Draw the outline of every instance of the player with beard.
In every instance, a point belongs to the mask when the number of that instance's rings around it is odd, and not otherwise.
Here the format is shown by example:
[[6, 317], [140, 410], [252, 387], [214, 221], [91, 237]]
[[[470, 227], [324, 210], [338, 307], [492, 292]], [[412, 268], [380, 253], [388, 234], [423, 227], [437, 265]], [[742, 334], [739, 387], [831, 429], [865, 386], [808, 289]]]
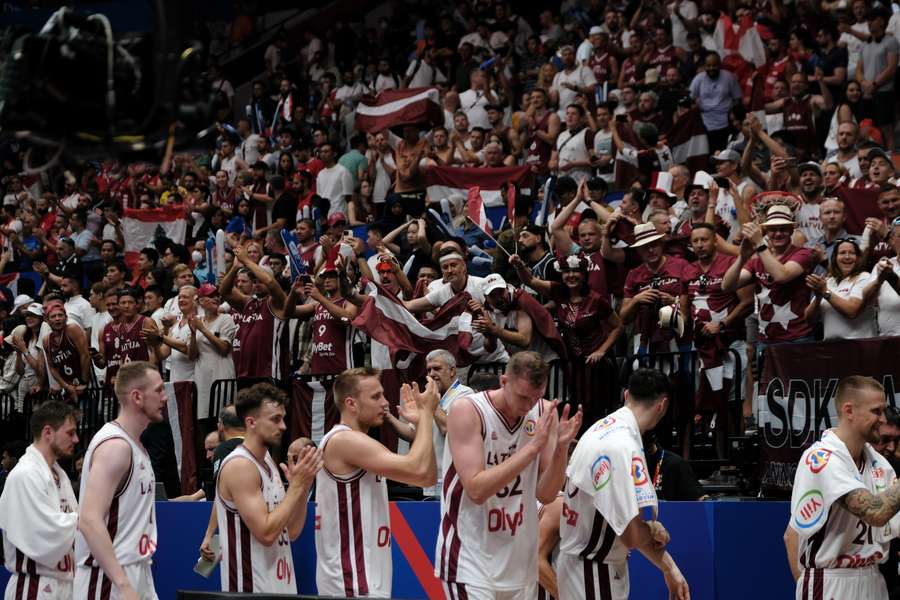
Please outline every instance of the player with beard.
[[46, 309], [47, 320], [52, 332], [43, 339], [43, 348], [48, 361], [48, 367], [52, 376], [63, 392], [63, 397], [75, 403], [91, 381], [91, 364], [86, 335], [77, 324], [67, 324], [67, 312], [62, 304], [55, 302], [49, 304]]
[[886, 561], [890, 539], [897, 537], [900, 518], [896, 517], [900, 504], [900, 485], [889, 462], [871, 446], [879, 441], [879, 429], [885, 422], [886, 397], [882, 385], [870, 377], [850, 376], [841, 380], [837, 387], [834, 402], [838, 417], [838, 426], [826, 431], [821, 439], [804, 452], [797, 467], [792, 494], [790, 520], [784, 536], [790, 567], [796, 581], [796, 598], [888, 598], [885, 581], [875, 566]]
[[[686, 323], [693, 322], [694, 344], [697, 349], [703, 371], [695, 405], [695, 412], [708, 413], [715, 412], [719, 423], [727, 423], [727, 401], [726, 394], [734, 377], [734, 360], [728, 349], [734, 349], [745, 354], [746, 329], [744, 319], [753, 310], [753, 293], [749, 285], [734, 292], [724, 292], [721, 287], [722, 280], [729, 266], [735, 261], [735, 257], [717, 252], [715, 228], [707, 223], [694, 224], [691, 234], [691, 247], [697, 260], [686, 267], [682, 274], [683, 293], [680, 298], [682, 312]], [[719, 452], [724, 452], [725, 427], [718, 427], [716, 441]], [[744, 354], [740, 364], [748, 364]]]
[[355, 368], [342, 373], [334, 380], [333, 397], [341, 416], [341, 421], [320, 440], [325, 466], [316, 475], [316, 585], [320, 595], [354, 597], [359, 596], [390, 597], [392, 580], [391, 533], [386, 479], [423, 487], [434, 485], [436, 478], [432, 425], [439, 397], [436, 381], [430, 378], [423, 393], [419, 393], [417, 385], [402, 387], [401, 394], [406, 404], [414, 403], [418, 409], [418, 424], [415, 437], [407, 454], [395, 454], [367, 434], [370, 429], [382, 425], [389, 404], [379, 380], [379, 371], [371, 368]]
[[73, 549], [78, 519], [76, 499], [68, 476], [57, 460], [72, 458], [78, 441], [76, 408], [64, 403], [47, 401], [37, 407], [31, 417], [31, 432], [34, 440], [7, 478], [0, 501], [0, 527], [3, 531], [5, 566], [13, 574], [7, 585], [5, 597], [10, 599], [26, 597], [45, 600], [68, 600], [73, 598], [74, 556]]
[[222, 591], [260, 593], [297, 593], [297, 587], [290, 545], [299, 535], [305, 523], [308, 493], [316, 475], [322, 465], [322, 454], [313, 446], [308, 446], [289, 458], [289, 465], [279, 465], [289, 484], [286, 491], [270, 451], [278, 446], [285, 429], [285, 395], [272, 385], [261, 383], [240, 392], [235, 403], [238, 418], [245, 424], [245, 440], [224, 459], [219, 469], [217, 479], [216, 509], [219, 531], [223, 533], [221, 576]]
[[[118, 291], [116, 307], [120, 316], [106, 325], [98, 341], [99, 347], [98, 352], [92, 356], [97, 367], [106, 368], [106, 383], [114, 386], [117, 373], [123, 364], [132, 361], [147, 361], [155, 366], [160, 364], [159, 347], [159, 332], [154, 320], [138, 314], [138, 303], [141, 293], [133, 288], [126, 287]], [[112, 305], [110, 311], [112, 315]]]
[[138, 440], [149, 424], [163, 422], [167, 399], [163, 381], [155, 365], [144, 361], [132, 361], [120, 367], [114, 389], [120, 406], [116, 420], [107, 423], [94, 435], [85, 453], [80, 492], [81, 510], [75, 548], [76, 567], [73, 597], [88, 600], [112, 599], [125, 600], [156, 600], [151, 564], [157, 545], [157, 529], [155, 513], [155, 478], [149, 455]]

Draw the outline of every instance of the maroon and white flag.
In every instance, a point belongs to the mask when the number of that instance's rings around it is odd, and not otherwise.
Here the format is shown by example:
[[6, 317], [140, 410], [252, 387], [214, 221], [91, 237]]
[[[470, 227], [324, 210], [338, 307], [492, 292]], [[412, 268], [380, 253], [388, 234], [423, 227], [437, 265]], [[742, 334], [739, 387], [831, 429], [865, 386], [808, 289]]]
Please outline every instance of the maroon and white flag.
[[131, 269], [135, 268], [141, 250], [147, 247], [152, 247], [154, 239], [160, 236], [167, 237], [176, 243], [184, 244], [187, 231], [187, 221], [183, 205], [177, 204], [151, 209], [126, 209], [123, 220], [125, 263]]
[[492, 236], [493, 232], [491, 223], [488, 219], [485, 211], [483, 201], [479, 187], [476, 186], [469, 189], [466, 208], [468, 218], [480, 229], [485, 232], [488, 236]]
[[693, 172], [705, 169], [708, 165], [709, 148], [706, 129], [703, 123], [699, 108], [695, 106], [675, 121], [669, 131], [667, 137], [667, 145], [671, 148], [674, 162], [678, 164], [683, 164]]
[[456, 357], [459, 366], [466, 366], [475, 361], [478, 356], [484, 352], [482, 345], [473, 339], [480, 336], [472, 332], [472, 315], [468, 312], [468, 301], [472, 298], [466, 291], [458, 294], [439, 309], [433, 318], [420, 322], [405, 307], [399, 298], [379, 284], [369, 281], [365, 287], [368, 298], [351, 324], [388, 348], [392, 364], [400, 368], [408, 366], [415, 354], [424, 354], [437, 349], [447, 350]]
[[473, 187], [479, 187], [484, 207], [498, 207], [507, 206], [509, 213], [509, 207], [504, 201], [501, 190], [509, 190], [510, 184], [521, 185], [525, 184], [529, 181], [530, 173], [527, 167], [482, 167], [466, 168], [435, 166], [428, 168], [425, 172], [425, 181], [429, 198], [436, 200], [449, 197], [452, 193], [458, 193], [465, 197], [469, 194], [468, 190]]
[[364, 95], [356, 109], [355, 127], [363, 132], [375, 132], [401, 125], [422, 124], [431, 127], [443, 124], [444, 116], [438, 90], [434, 88], [415, 88], [400, 90], [385, 90], [376, 97]]

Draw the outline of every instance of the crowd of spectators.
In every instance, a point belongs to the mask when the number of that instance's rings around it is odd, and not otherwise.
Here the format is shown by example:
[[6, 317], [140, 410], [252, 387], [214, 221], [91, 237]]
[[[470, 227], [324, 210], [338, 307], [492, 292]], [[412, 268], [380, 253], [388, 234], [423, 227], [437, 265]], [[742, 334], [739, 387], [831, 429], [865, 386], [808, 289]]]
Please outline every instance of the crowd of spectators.
[[[24, 145], [5, 147], [0, 262], [7, 287], [0, 305], [4, 333], [2, 387], [23, 408], [29, 395], [80, 399], [87, 385], [110, 383], [123, 360], [151, 360], [173, 382], [196, 382], [199, 419], [209, 415], [209, 388], [214, 379], [271, 378], [283, 383], [298, 373], [324, 378], [365, 363], [381, 369], [396, 389], [409, 371], [382, 345], [352, 325], [375, 281], [398, 298], [412, 316], [425, 321], [465, 292], [479, 362], [503, 362], [514, 352], [528, 348], [559, 362], [570, 400], [584, 405], [586, 425], [619, 406], [617, 375], [627, 356], [697, 350], [702, 368], [695, 395], [676, 402], [659, 443], [668, 444], [674, 428], [687, 455], [692, 426], [716, 415], [721, 433], [735, 385], [745, 399], [738, 430], [753, 426], [752, 383], [766, 347], [776, 344], [900, 335], [900, 191], [896, 184], [893, 150], [900, 14], [877, 2], [746, 1], [604, 2], [597, 0], [525, 8], [500, 1], [399, 5], [370, 28], [359, 22], [338, 22], [323, 31], [281, 32], [268, 47], [248, 103], [240, 106], [225, 69], [213, 64], [208, 72], [219, 118], [214, 146], [158, 164], [110, 160], [69, 165], [64, 173], [21, 174]], [[525, 165], [531, 177], [516, 189], [513, 216], [489, 236], [468, 219], [465, 196], [434, 197], [426, 189], [424, 173], [437, 166], [467, 170]], [[437, 87], [445, 121], [363, 133], [355, 127], [356, 108], [366, 97], [388, 89]], [[185, 239], [158, 238], [125, 266], [125, 210], [181, 206], [189, 225]], [[700, 151], [681, 163], [669, 137], [693, 112], [701, 118]], [[204, 242], [221, 229], [227, 237], [226, 272], [210, 279]], [[460, 356], [429, 358], [428, 372], [454, 371], [441, 388], [447, 394], [467, 371]], [[293, 231], [309, 273], [293, 278], [281, 230]], [[403, 413], [393, 397], [390, 444], [404, 437]], [[666, 369], [674, 380], [683, 375], [677, 359]], [[744, 358], [738, 380], [730, 348]], [[859, 230], [848, 234], [850, 214]]]

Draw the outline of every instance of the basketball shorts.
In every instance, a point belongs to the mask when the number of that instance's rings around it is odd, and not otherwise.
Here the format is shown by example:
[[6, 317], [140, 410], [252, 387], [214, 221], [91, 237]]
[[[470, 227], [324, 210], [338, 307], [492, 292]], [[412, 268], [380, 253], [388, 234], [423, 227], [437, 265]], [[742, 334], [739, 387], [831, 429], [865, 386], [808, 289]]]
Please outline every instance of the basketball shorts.
[[525, 589], [498, 591], [486, 588], [460, 583], [450, 583], [442, 581], [442, 586], [447, 600], [516, 600], [527, 598]]
[[627, 600], [629, 595], [629, 580], [627, 562], [607, 563], [583, 560], [579, 556], [561, 552], [557, 558], [556, 572], [559, 595], [559, 600], [582, 600], [593, 597], [614, 600]]
[[5, 591], [4, 600], [71, 600], [73, 596], [73, 580], [66, 580], [45, 576], [34, 576], [16, 573], [10, 577]]
[[[74, 598], [81, 600], [119, 600], [119, 590], [99, 567], [80, 567], [76, 568], [74, 584]], [[150, 561], [146, 561], [123, 566], [126, 575], [132, 586], [141, 600], [159, 600], [155, 591]]]
[[856, 569], [849, 568], [837, 569], [803, 569], [796, 585], [796, 600], [837, 600], [850, 599], [887, 600], [889, 596], [884, 579], [876, 566]]

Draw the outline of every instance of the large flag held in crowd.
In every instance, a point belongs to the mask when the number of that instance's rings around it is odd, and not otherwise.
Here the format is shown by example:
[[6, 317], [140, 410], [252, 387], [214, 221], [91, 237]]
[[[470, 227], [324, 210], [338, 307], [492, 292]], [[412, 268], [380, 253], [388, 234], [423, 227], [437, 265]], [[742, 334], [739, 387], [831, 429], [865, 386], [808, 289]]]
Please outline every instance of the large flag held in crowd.
[[355, 124], [360, 131], [368, 133], [408, 124], [421, 124], [429, 128], [443, 124], [444, 116], [438, 90], [434, 88], [415, 88], [400, 90], [386, 90], [374, 97], [370, 95], [362, 98], [356, 109]]
[[708, 164], [709, 147], [705, 127], [702, 120], [699, 107], [694, 106], [674, 122], [667, 136], [667, 143], [672, 151], [673, 159], [676, 164], [684, 164], [693, 172], [707, 168]]
[[125, 262], [130, 269], [134, 269], [137, 263], [140, 252], [143, 248], [152, 247], [155, 239], [165, 237], [179, 244], [184, 244], [187, 228], [187, 223], [183, 205], [171, 205], [153, 209], [126, 209], [123, 220], [123, 230], [125, 242]]
[[408, 364], [415, 354], [424, 354], [437, 349], [447, 350], [457, 358], [458, 366], [466, 366], [472, 363], [483, 350], [476, 350], [477, 344], [473, 343], [472, 315], [467, 312], [470, 295], [464, 292], [458, 294], [437, 311], [433, 318], [421, 322], [407, 310], [399, 298], [379, 284], [369, 281], [366, 285], [367, 299], [351, 324], [388, 348], [393, 365]]
[[446, 198], [455, 192], [467, 198], [469, 188], [479, 187], [484, 207], [488, 208], [505, 206], [502, 189], [509, 190], [509, 184], [522, 185], [528, 180], [530, 174], [528, 168], [524, 166], [508, 167], [491, 167], [469, 168], [435, 166], [428, 169], [425, 173], [425, 181], [429, 198], [438, 199]]

